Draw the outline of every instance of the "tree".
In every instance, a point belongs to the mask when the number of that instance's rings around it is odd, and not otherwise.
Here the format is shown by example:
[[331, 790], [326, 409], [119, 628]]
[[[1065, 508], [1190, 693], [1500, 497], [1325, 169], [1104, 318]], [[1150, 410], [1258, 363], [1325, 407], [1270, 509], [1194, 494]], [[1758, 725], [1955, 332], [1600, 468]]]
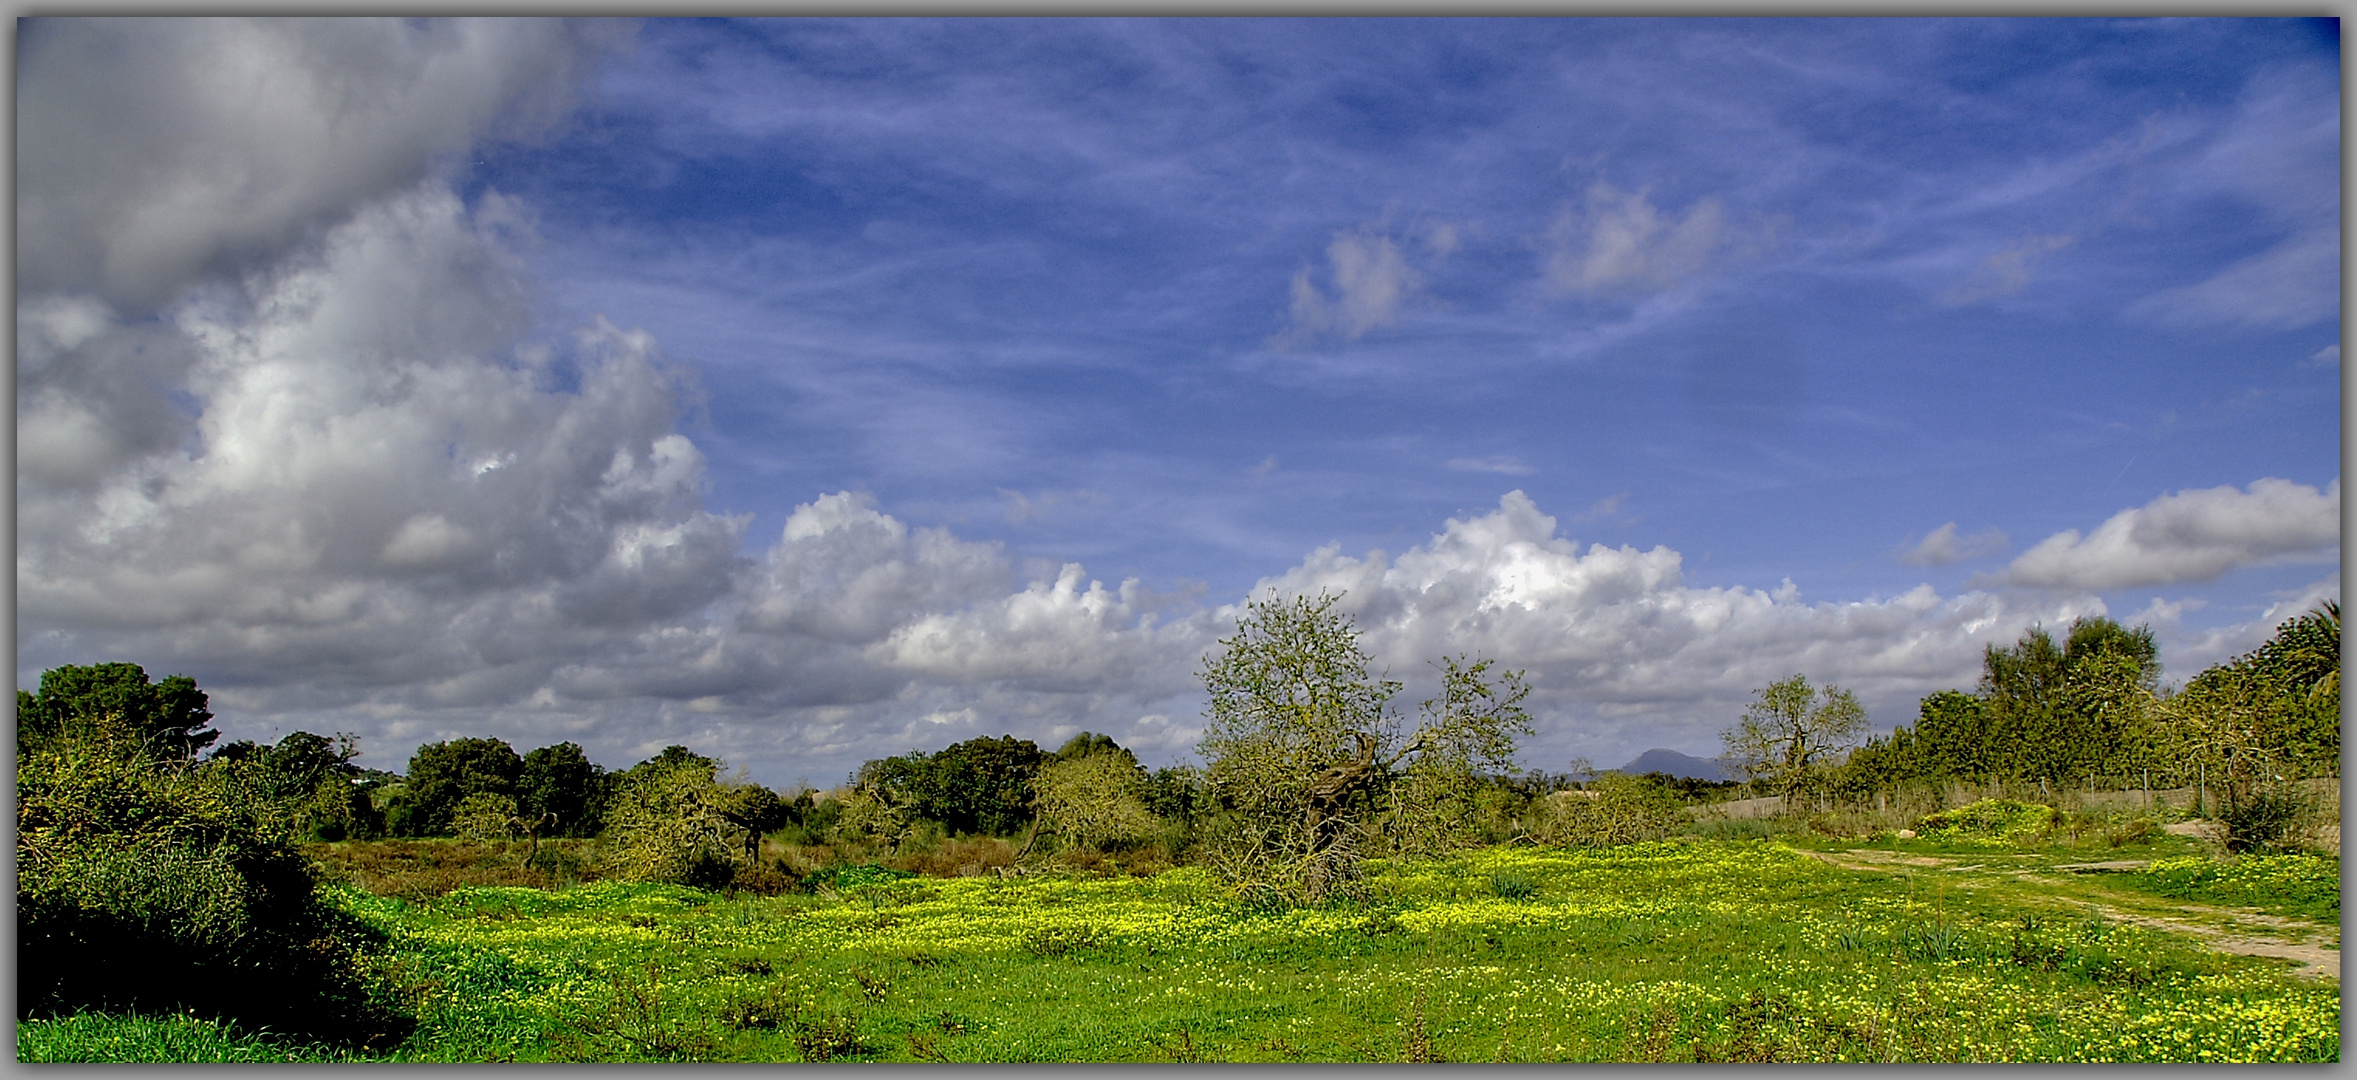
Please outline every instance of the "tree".
[[965, 740], [932, 754], [921, 764], [921, 781], [911, 809], [919, 816], [938, 821], [950, 832], [1007, 836], [1017, 831], [1030, 819], [1031, 785], [1044, 759], [1038, 747], [1032, 741], [1005, 736]]
[[665, 882], [715, 890], [726, 887], [735, 875], [736, 827], [723, 811], [727, 797], [716, 777], [718, 761], [694, 755], [679, 755], [667, 762], [659, 758], [631, 768], [617, 789], [606, 818], [613, 862], [622, 877]]
[[570, 741], [535, 749], [523, 756], [516, 786], [516, 798], [519, 816], [550, 820], [549, 832], [556, 835], [583, 836], [594, 834], [601, 825], [609, 780], [604, 769], [588, 759], [582, 747]]
[[2339, 606], [2330, 602], [2286, 623], [2260, 648], [2197, 674], [2180, 692], [2158, 704], [2158, 740], [2167, 755], [2204, 775], [2226, 818], [2240, 817], [2245, 805], [2261, 797], [2270, 780], [2288, 770], [2321, 769], [2336, 765], [2339, 748]]
[[408, 768], [405, 797], [390, 813], [389, 825], [396, 834], [413, 836], [446, 835], [451, 831], [453, 816], [459, 803], [470, 795], [487, 793], [513, 800], [524, 763], [507, 742], [494, 738], [464, 738], [422, 745], [413, 755]]
[[1128, 752], [1118, 748], [1051, 760], [1036, 777], [1038, 828], [1065, 836], [1083, 849], [1109, 843], [1142, 839], [1152, 834], [1159, 823], [1145, 805], [1149, 777]]
[[1530, 734], [1531, 726], [1521, 706], [1529, 691], [1517, 672], [1492, 676], [1492, 661], [1450, 657], [1436, 663], [1442, 678], [1441, 695], [1421, 705], [1421, 724], [1411, 745], [1421, 750], [1391, 785], [1387, 838], [1392, 853], [1419, 857], [1480, 843], [1481, 798], [1485, 788], [1479, 777], [1513, 773], [1516, 736]]
[[160, 760], [190, 761], [220, 735], [207, 727], [213, 719], [206, 696], [187, 675], [173, 675], [153, 684], [138, 664], [115, 662], [84, 666], [63, 666], [43, 672], [37, 694], [18, 690], [17, 732], [20, 752], [34, 743], [78, 731], [87, 734], [97, 730], [101, 718], [109, 718], [103, 729], [111, 735], [132, 740]]
[[1315, 900], [1356, 874], [1361, 836], [1386, 820], [1400, 821], [1393, 769], [1414, 755], [1410, 768], [1438, 776], [1482, 762], [1509, 768], [1514, 736], [1529, 730], [1519, 673], [1503, 673], [1493, 687], [1486, 663], [1448, 662], [1443, 695], [1423, 709], [1423, 725], [1403, 742], [1388, 704], [1401, 684], [1372, 678], [1354, 624], [1335, 608], [1339, 597], [1327, 593], [1316, 599], [1271, 597], [1250, 601], [1234, 635], [1221, 640], [1222, 649], [1206, 659], [1201, 675], [1210, 698], [1201, 746], [1207, 785], [1223, 810], [1211, 824], [1206, 853], [1218, 870], [1233, 880]]
[[43, 1016], [81, 1011], [195, 1011], [319, 1039], [380, 1045], [401, 1036], [409, 1025], [371, 983], [368, 958], [386, 945], [384, 935], [322, 897], [318, 867], [298, 850], [289, 805], [273, 796], [254, 762], [233, 757], [192, 766], [185, 755], [189, 742], [159, 745], [152, 722], [100, 713], [20, 748], [16, 781], [17, 983], [21, 1015]]
[[1721, 733], [1728, 756], [1751, 780], [1767, 780], [1780, 795], [1793, 796], [1809, 788], [1831, 755], [1851, 745], [1865, 725], [1865, 713], [1852, 693], [1830, 684], [1821, 690], [1811, 687], [1804, 675], [1798, 674], [1759, 690], [1735, 726]]
[[1985, 715], [1984, 775], [2006, 779], [2063, 778], [2130, 766], [2139, 738], [2134, 726], [2139, 702], [2156, 689], [2160, 672], [2154, 635], [2148, 627], [2126, 628], [2105, 617], [2083, 617], [2074, 621], [2060, 646], [2043, 628], [2032, 627], [2013, 647], [1988, 646], [1979, 691]]

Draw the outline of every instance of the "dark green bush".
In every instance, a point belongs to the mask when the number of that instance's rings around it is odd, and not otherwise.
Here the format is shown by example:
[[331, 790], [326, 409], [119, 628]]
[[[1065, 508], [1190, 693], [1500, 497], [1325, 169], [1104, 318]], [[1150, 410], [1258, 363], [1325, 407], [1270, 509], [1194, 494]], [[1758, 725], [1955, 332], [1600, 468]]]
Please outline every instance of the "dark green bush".
[[2275, 848], [2289, 839], [2310, 809], [2310, 801], [2297, 789], [2286, 786], [2279, 788], [2258, 788], [2242, 799], [2221, 805], [2216, 812], [2217, 819], [2227, 827], [2226, 848], [2237, 853]]
[[245, 765], [233, 761], [198, 765], [142, 753], [135, 740], [52, 738], [19, 749], [17, 785], [18, 988], [20, 1016], [40, 1017], [86, 1010], [117, 1012], [187, 1011], [269, 1030], [348, 1044], [382, 1043], [403, 1035], [407, 1021], [374, 987], [368, 970], [381, 953], [382, 935], [321, 897], [316, 868], [296, 847], [290, 806], [273, 799]]

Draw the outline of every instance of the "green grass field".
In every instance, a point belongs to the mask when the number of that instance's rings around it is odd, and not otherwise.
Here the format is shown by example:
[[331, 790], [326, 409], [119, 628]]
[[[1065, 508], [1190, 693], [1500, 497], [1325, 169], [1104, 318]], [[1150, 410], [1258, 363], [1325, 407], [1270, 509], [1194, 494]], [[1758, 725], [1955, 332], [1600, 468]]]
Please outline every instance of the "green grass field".
[[[817, 895], [731, 898], [672, 886], [595, 882], [558, 890], [476, 886], [413, 902], [342, 888], [338, 900], [394, 935], [393, 977], [412, 995], [420, 1028], [384, 1061], [1672, 1061], [1715, 1060], [2084, 1061], [2337, 1061], [2339, 981], [2300, 975], [2293, 960], [2221, 953], [2199, 934], [2159, 928], [2144, 916], [2247, 929], [2256, 912], [2277, 915], [2274, 932], [2338, 946], [2338, 860], [2295, 855], [2218, 871], [2166, 859], [2130, 874], [2071, 871], [2072, 854], [1948, 849], [1920, 842], [1713, 840], [1590, 850], [1495, 848], [1428, 863], [1372, 865], [1355, 898], [1308, 909], [1243, 904], [1198, 869], [1122, 878], [935, 879], [852, 872]], [[339, 1060], [331, 1051], [281, 1045], [200, 1020], [83, 1016], [18, 1025], [20, 1060]]]

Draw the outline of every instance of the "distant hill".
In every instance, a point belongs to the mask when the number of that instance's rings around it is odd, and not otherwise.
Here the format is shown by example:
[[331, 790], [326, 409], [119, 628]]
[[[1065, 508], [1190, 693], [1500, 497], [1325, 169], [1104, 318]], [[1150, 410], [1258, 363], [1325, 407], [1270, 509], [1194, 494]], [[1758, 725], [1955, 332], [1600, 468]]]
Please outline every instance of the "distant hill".
[[1700, 758], [1663, 748], [1655, 748], [1644, 752], [1618, 770], [1625, 775], [1635, 776], [1651, 772], [1657, 772], [1676, 777], [1716, 781], [1730, 779], [1718, 760]]

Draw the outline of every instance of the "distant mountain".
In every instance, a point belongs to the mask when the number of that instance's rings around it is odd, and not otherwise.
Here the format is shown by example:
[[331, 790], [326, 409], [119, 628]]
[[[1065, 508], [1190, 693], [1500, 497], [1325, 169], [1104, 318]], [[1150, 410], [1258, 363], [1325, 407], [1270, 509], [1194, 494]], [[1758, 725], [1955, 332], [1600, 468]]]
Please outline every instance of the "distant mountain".
[[1663, 748], [1655, 748], [1644, 752], [1617, 771], [1632, 776], [1653, 772], [1657, 772], [1680, 778], [1694, 778], [1715, 781], [1729, 779], [1718, 760], [1700, 758]]

